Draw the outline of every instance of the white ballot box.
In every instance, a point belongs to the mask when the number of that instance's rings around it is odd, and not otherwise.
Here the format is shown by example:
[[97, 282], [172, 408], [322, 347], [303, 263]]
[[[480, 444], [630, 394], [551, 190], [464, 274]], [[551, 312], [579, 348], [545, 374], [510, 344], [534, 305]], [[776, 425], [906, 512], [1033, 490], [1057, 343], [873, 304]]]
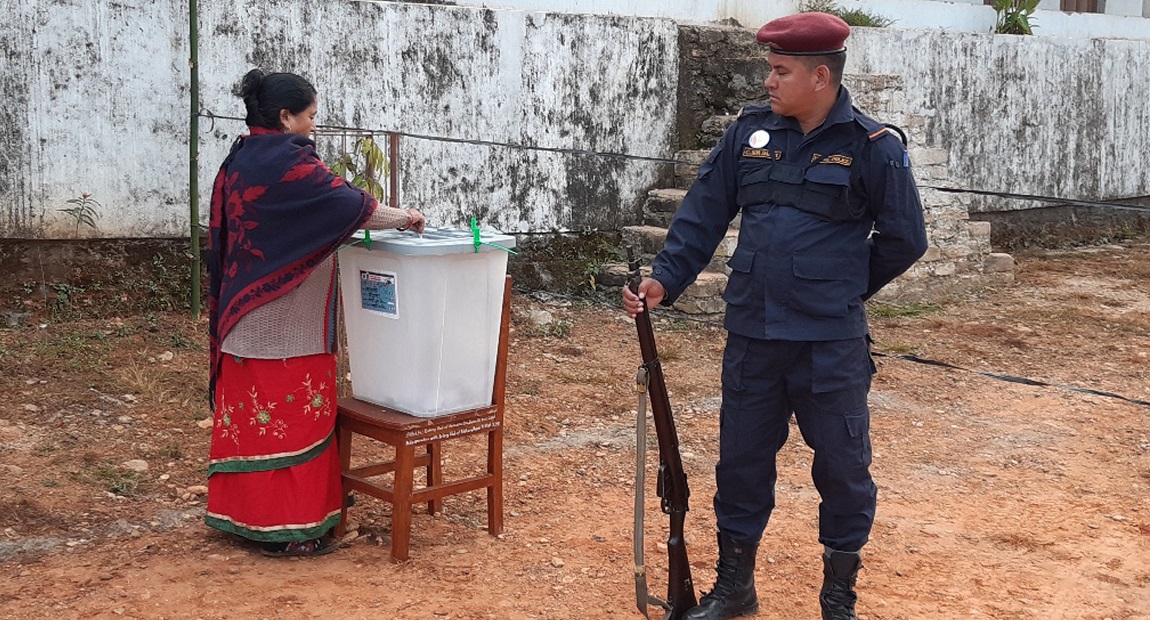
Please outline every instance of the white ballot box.
[[[511, 248], [515, 243], [514, 237], [491, 230], [481, 231], [478, 253], [470, 229], [427, 228], [422, 236], [411, 232], [371, 231], [370, 249], [360, 242], [339, 250], [338, 259], [351, 374], [352, 394], [355, 398], [420, 417], [432, 417], [491, 405], [508, 253], [490, 244]], [[363, 240], [362, 230], [354, 239]]]

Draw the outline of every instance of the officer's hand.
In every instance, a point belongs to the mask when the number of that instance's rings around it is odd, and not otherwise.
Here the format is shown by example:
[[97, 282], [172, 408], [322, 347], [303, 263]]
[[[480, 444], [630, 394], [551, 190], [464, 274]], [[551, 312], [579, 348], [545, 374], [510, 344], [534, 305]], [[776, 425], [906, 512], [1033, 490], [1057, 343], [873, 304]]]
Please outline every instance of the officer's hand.
[[657, 306], [666, 296], [666, 292], [663, 286], [659, 281], [652, 278], [643, 277], [639, 285], [637, 295], [630, 290], [629, 286], [623, 286], [623, 306], [628, 315], [633, 318], [647, 307]]

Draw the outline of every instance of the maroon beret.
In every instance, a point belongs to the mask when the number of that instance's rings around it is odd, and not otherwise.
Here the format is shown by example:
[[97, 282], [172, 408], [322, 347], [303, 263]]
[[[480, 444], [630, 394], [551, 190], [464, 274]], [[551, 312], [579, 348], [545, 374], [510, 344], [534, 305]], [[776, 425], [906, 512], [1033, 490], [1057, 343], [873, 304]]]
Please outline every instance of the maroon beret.
[[850, 33], [850, 26], [839, 17], [825, 13], [815, 12], [806, 12], [779, 18], [769, 22], [760, 28], [756, 35], [757, 42], [768, 45], [773, 53], [788, 55], [824, 55], [845, 52], [844, 42]]

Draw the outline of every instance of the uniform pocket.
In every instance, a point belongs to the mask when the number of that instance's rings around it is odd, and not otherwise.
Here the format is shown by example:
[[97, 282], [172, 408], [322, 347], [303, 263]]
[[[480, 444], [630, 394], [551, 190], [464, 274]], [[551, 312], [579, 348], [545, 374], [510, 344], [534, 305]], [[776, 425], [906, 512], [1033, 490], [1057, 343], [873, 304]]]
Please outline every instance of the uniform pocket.
[[843, 317], [847, 315], [849, 302], [858, 296], [857, 287], [860, 280], [865, 287], [865, 280], [860, 279], [865, 266], [849, 257], [816, 255], [795, 255], [792, 262], [795, 279], [791, 293], [790, 306], [797, 311], [814, 316], [829, 317]]
[[771, 161], [763, 161], [741, 162], [739, 169], [739, 185], [736, 197], [736, 203], [738, 207], [745, 208], [772, 202], [771, 172], [774, 167]]
[[844, 417], [848, 433], [853, 439], [857, 439], [867, 437], [869, 433], [869, 411], [865, 406], [864, 408], [846, 413]]
[[755, 252], [744, 247], [737, 247], [727, 262], [730, 271], [727, 284], [722, 297], [725, 302], [734, 305], [747, 305], [753, 303], [762, 303], [761, 294], [761, 284], [756, 281], [752, 274]]
[[852, 190], [852, 178], [850, 168], [834, 164], [821, 164], [813, 166], [805, 172], [802, 200], [804, 207], [830, 221], [851, 221], [860, 218], [865, 211], [865, 206], [857, 195]]

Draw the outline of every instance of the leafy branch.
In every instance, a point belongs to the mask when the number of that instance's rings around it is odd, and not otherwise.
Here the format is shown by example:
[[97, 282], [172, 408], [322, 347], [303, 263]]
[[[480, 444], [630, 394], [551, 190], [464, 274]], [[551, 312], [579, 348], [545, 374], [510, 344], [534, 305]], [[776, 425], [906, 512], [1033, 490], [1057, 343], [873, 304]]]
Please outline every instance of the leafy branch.
[[1041, 0], [994, 0], [994, 8], [997, 14], [997, 19], [994, 33], [1001, 34], [1033, 35], [1032, 29], [1038, 26], [1032, 26], [1031, 20]]
[[82, 193], [79, 197], [68, 200], [65, 202], [76, 206], [68, 208], [62, 208], [57, 210], [69, 214], [73, 219], [75, 223], [75, 235], [79, 237], [79, 229], [81, 225], [85, 225], [97, 230], [96, 220], [100, 217], [98, 210], [102, 205], [91, 197], [90, 193]]
[[853, 27], [886, 27], [892, 25], [896, 20], [874, 13], [859, 9], [846, 9], [838, 5], [835, 0], [805, 0], [799, 4], [799, 12], [820, 12], [834, 15], [842, 19], [849, 25]]
[[386, 182], [389, 170], [387, 158], [383, 151], [371, 136], [366, 136], [356, 140], [351, 151], [341, 154], [335, 162], [330, 165], [332, 172], [348, 179], [351, 184], [364, 190], [381, 202], [385, 196], [384, 182]]

